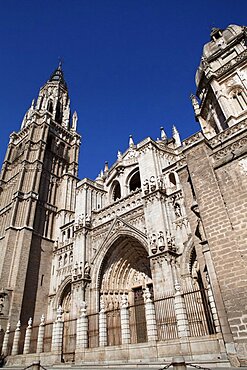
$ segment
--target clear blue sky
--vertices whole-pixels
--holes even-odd
[[[3,160],[8,141],[9,134],[13,131],[18,131],[23,117],[31,102],[57,65],[59,56],[65,61],[63,67],[71,98],[72,108],[77,110],[79,117],[79,131],[83,137],[80,156],[80,177],[95,178],[107,159],[111,165],[115,161],[118,150],[125,151],[128,145],[128,138],[131,133],[136,143],[148,136],[157,139],[160,126],[164,126],[170,137],[171,127],[175,123],[183,139],[200,129],[195,121],[189,97],[190,93],[195,91],[194,75],[200,60],[203,44],[209,41],[210,30],[213,26],[224,28],[229,24],[246,25],[247,0],[201,0],[196,1],[174,0],[48,0],[0,0],[0,55],[1,77],[0,102],[0,162]]]

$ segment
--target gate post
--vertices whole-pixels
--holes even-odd
[[[99,321],[99,346],[107,346],[107,324],[105,310],[105,306],[103,300],[104,299],[101,299],[100,304]]]
[[[61,306],[59,306],[57,310],[57,316],[56,320],[53,324],[52,337],[51,351],[57,353],[55,354],[60,354],[62,353],[63,335],[63,323],[62,318],[63,310]]]
[[[86,302],[84,301],[83,301],[80,308],[80,316],[77,320],[77,324],[76,343],[76,350],[80,350],[82,348],[87,348],[88,346],[88,319],[86,310],[87,306]]]
[[[44,333],[45,331],[45,317],[46,316],[42,315],[40,321],[40,323],[38,333],[37,342],[36,353],[40,353],[43,352]]]
[[[174,287],[175,289],[174,304],[176,319],[177,320],[178,334],[179,337],[188,337],[189,335],[189,325],[185,306],[184,299],[181,293],[181,289],[180,284],[176,282]]]
[[[151,294],[148,287],[146,287],[145,290],[144,295],[145,305],[146,321],[147,333],[148,341],[156,341],[158,337],[157,334],[157,328],[155,315],[155,311],[154,304],[151,298]]]
[[[23,354],[28,354],[30,349],[31,334],[32,330],[32,319],[31,317],[28,321],[28,325],[26,329],[24,345],[23,352]]]
[[[8,343],[9,339],[10,327],[10,323],[8,323],[7,326],[6,331],[4,335],[4,338],[2,348],[2,354],[5,356],[9,355],[8,354]]]
[[[16,328],[14,336],[12,350],[11,355],[17,355],[18,353],[18,348],[20,336],[20,328],[21,324],[20,320],[19,320],[16,326]]]
[[[124,294],[121,299],[120,306],[121,327],[121,332],[122,344],[126,344],[130,343],[130,333],[129,318],[128,303],[128,299],[126,295]]]

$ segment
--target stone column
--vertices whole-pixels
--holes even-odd
[[[20,334],[20,330],[21,324],[20,320],[19,320],[16,326],[16,328],[14,336],[12,350],[11,355],[17,355],[18,353],[18,349]]]
[[[107,323],[105,310],[105,306],[103,301],[101,298],[100,304],[99,321],[99,346],[107,346]]]
[[[38,332],[37,345],[36,353],[42,353],[43,351],[44,340],[45,324],[45,317],[46,316],[42,315],[40,321],[41,319]]]
[[[220,333],[221,331],[219,320],[216,307],[212,290],[209,279],[208,275],[206,276],[208,284],[207,290],[208,288],[208,297],[209,303],[211,310],[213,318],[214,323],[216,330],[217,333]]]
[[[28,322],[28,325],[26,329],[24,345],[23,352],[23,354],[28,354],[30,350],[31,333],[32,331],[32,318],[30,318]]]
[[[174,301],[175,313],[177,321],[178,335],[180,338],[183,337],[187,337],[190,335],[189,332],[189,327],[184,300],[183,296],[181,293],[181,289],[180,285],[177,281],[175,284],[175,294]]]
[[[7,326],[6,331],[4,335],[4,338],[2,348],[2,353],[5,357],[8,353],[8,343],[9,339],[10,327],[10,323],[8,323]]]
[[[53,352],[60,353],[62,352],[63,334],[63,324],[62,317],[63,311],[61,306],[59,306],[57,310],[57,316],[56,320],[53,324],[52,337],[51,351]]]
[[[120,309],[121,325],[121,330],[122,344],[126,344],[130,343],[130,330],[129,319],[128,300],[127,295],[124,294],[122,297],[120,305]]]
[[[85,301],[83,301],[81,305],[80,312],[80,316],[77,320],[77,324],[76,341],[76,350],[80,350],[82,348],[87,348],[88,346],[88,324],[87,309],[86,311],[87,305]]]
[[[148,341],[155,341],[158,339],[157,332],[157,328],[156,321],[154,304],[151,298],[151,294],[148,287],[147,286],[144,293],[145,307],[146,321],[147,333]]]

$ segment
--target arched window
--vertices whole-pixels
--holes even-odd
[[[61,124],[62,122],[62,110],[60,102],[59,101],[57,102],[56,113],[55,120],[56,122]]]
[[[135,191],[136,189],[140,189],[141,187],[141,182],[140,175],[139,171],[135,173],[131,178],[129,182],[129,190],[131,191]]]
[[[112,192],[113,196],[113,200],[116,201],[116,200],[121,198],[121,190],[120,183],[117,181],[114,182],[113,193]]]
[[[169,175],[169,180],[172,186],[176,186],[176,180],[175,175],[172,171]]]
[[[236,86],[230,91],[230,95],[234,102],[234,105],[235,107],[238,112],[241,111],[245,110],[247,105],[247,99],[246,95],[241,86]]]
[[[53,104],[51,100],[49,100],[47,106],[47,110],[51,113],[53,113]]]

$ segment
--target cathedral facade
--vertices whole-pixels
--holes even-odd
[[[0,325],[0,348],[10,364],[28,365],[34,361],[41,361],[42,366],[63,362],[74,362],[78,364],[160,364],[168,362],[176,355],[183,355],[187,362],[221,366],[240,366],[247,363],[247,31],[245,27],[230,25],[224,30],[212,29],[210,41],[204,47],[200,65],[196,73],[196,95],[190,95],[196,118],[201,130],[182,142],[177,129],[173,126],[173,137],[169,139],[162,127],[159,139],[155,140],[149,137],[136,145],[130,136],[129,146],[124,153],[118,153],[117,160],[110,169],[107,164],[95,180],[77,179],[80,136],[77,132],[77,114],[70,111],[70,101],[61,66],[57,68],[43,87],[25,115],[19,132],[11,134],[0,177]]]

